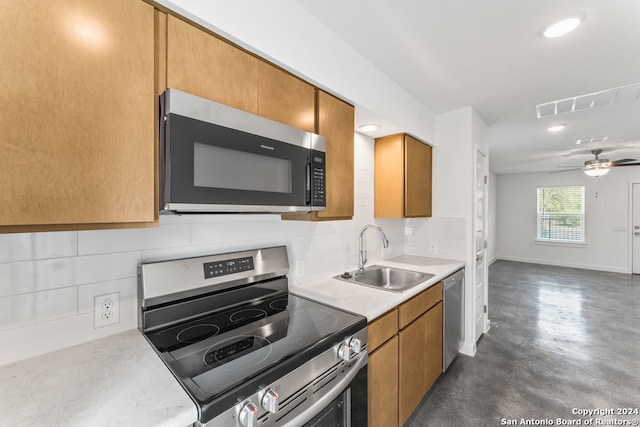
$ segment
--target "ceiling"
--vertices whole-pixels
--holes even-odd
[[[580,165],[593,158],[589,150],[603,148],[602,157],[612,160],[623,158],[640,159],[640,90],[613,104],[597,105],[593,108],[546,117],[537,118],[535,105],[634,84],[640,82],[640,0],[547,0],[525,1],[493,0],[404,0],[398,3],[387,0],[296,0],[302,7],[436,114],[472,106],[489,127],[490,169],[497,174],[549,171],[557,171],[560,165]],[[541,37],[541,30],[549,24],[574,13],[587,16],[581,26],[564,37],[549,39]],[[576,144],[577,139],[608,136],[605,142]],[[545,129],[554,124],[567,124],[563,131],[553,134]],[[356,116],[356,120],[369,120],[365,113]]]

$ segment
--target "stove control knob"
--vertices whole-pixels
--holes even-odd
[[[244,427],[257,427],[257,416],[258,408],[252,402],[248,402],[241,409],[238,417],[241,425]]]
[[[271,389],[267,389],[263,397],[262,396],[261,404],[264,409],[273,414],[277,413],[279,406],[279,398],[278,394]]]
[[[349,345],[345,344],[340,344],[339,348],[338,349],[337,354],[339,358],[345,361],[349,361],[351,357],[350,352],[351,349]]]
[[[362,349],[362,342],[360,339],[356,338],[352,338],[349,342],[349,345],[352,350],[357,354],[358,352],[359,354]]]

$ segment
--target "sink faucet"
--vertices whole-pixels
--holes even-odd
[[[367,251],[363,250],[363,238],[364,234],[367,229],[372,228],[376,229],[379,233],[381,237],[384,249],[389,247],[389,242],[383,230],[377,225],[370,224],[364,226],[361,230],[359,236],[359,252],[358,273],[364,271],[364,267],[367,261]]]

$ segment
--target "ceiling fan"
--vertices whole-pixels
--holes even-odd
[[[558,173],[582,169],[586,175],[597,177],[608,173],[611,167],[628,166],[638,166],[640,163],[633,159],[628,158],[611,161],[599,158],[599,156],[603,150],[601,149],[595,149],[590,151],[595,157],[595,159],[586,161],[584,162],[584,166],[580,167],[576,166],[560,166],[558,167],[570,168],[560,171],[550,172],[553,173]]]

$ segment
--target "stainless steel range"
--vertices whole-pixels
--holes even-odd
[[[199,413],[198,425],[215,426],[367,426],[367,334],[365,317],[340,310],[288,293],[288,258],[285,246],[267,248],[193,258],[141,264],[139,271],[141,306],[140,329],[163,360],[197,405]]]

